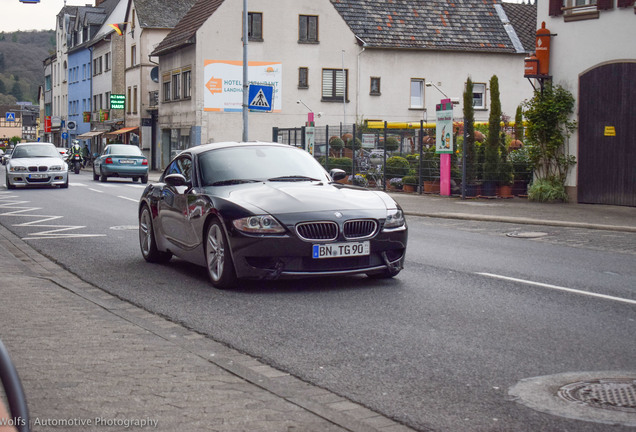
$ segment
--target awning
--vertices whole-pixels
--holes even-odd
[[[110,137],[131,132],[138,129],[138,127],[127,127],[129,128],[124,128],[109,132],[105,134],[107,137],[112,136]]]
[[[77,136],[78,139],[85,139],[104,134],[107,131],[102,130],[100,131],[91,131]]]

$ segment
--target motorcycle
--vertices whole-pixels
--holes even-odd
[[[75,174],[79,174],[80,172],[82,161],[82,157],[79,151],[76,151],[71,154],[68,159],[69,168],[72,167]]]

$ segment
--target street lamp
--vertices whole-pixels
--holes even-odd
[[[310,123],[314,121],[314,113],[312,109],[300,99],[298,101],[297,99],[297,104],[301,104],[306,107],[309,112],[308,113],[308,123]]]
[[[432,86],[436,88],[445,98],[449,99],[449,97],[436,85],[432,82],[427,82],[425,83],[426,87],[430,87]]]

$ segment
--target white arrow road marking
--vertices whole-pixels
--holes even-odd
[[[629,299],[611,296],[608,295],[585,291],[564,287],[532,281],[487,273],[477,273],[477,274],[488,277],[537,286],[576,294],[599,298],[631,304],[636,304],[636,300]]]
[[[12,225],[18,227],[26,227],[49,228],[43,231],[32,233],[21,239],[25,240],[63,238],[103,237],[106,234],[71,234],[66,232],[86,228],[86,226],[56,225],[48,225],[43,223],[56,220],[63,218],[63,216],[44,215],[36,214],[25,214],[42,209],[38,207],[25,207],[20,205],[28,204],[30,201],[11,201],[6,198],[15,198],[15,196],[6,196],[0,195],[0,208],[12,209],[12,211],[0,213],[0,216],[9,216],[27,218],[37,218],[34,220]]]

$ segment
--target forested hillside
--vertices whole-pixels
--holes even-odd
[[[0,32],[0,104],[14,104],[18,101],[30,101],[37,104],[38,87],[44,84],[44,60],[55,51],[55,33],[52,29],[48,31],[32,31]]]

